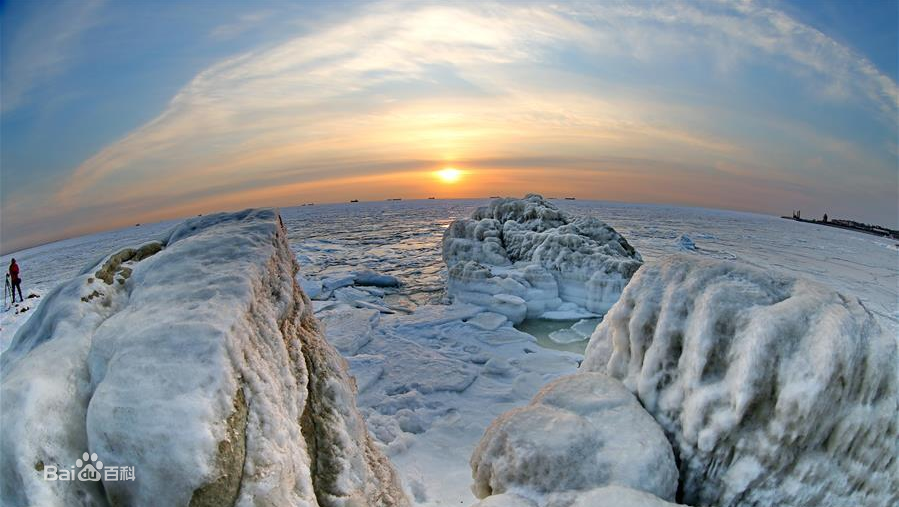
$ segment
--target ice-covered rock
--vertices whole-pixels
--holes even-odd
[[[512,410],[498,417],[486,431],[471,458],[472,473],[474,480],[473,492],[480,498],[524,489],[541,494],[571,491],[581,491],[614,484],[644,491],[665,499],[673,499],[677,488],[678,474],[671,448],[661,428],[619,381],[599,373],[581,373],[560,378],[544,387],[528,406]]]
[[[209,215],[181,223],[161,242],[118,252],[52,292],[16,335],[0,366],[0,478],[4,505],[309,505],[408,505],[393,469],[370,438],[355,405],[355,392],[344,361],[325,340],[295,277],[298,270],[276,211],[249,210],[238,213]],[[113,467],[133,467],[134,480],[48,481],[45,476],[73,466],[85,451],[97,454],[100,473]]]
[[[622,236],[609,226],[593,217],[571,217],[540,196],[531,194],[523,199],[496,199],[488,206],[477,209],[470,219],[455,220],[445,231],[442,244],[444,260],[448,268],[448,291],[456,300],[476,304],[505,315],[516,324],[526,317],[538,317],[549,311],[554,311],[565,302],[573,303],[586,312],[603,313],[616,301],[626,283],[642,263],[641,257]],[[524,304],[510,302],[506,295],[522,299]]]
[[[683,501],[700,505],[731,506],[779,505],[784,506],[890,506],[899,503],[899,453],[896,338],[882,331],[874,317],[861,302],[807,280],[766,273],[736,264],[677,255],[658,263],[642,267],[593,335],[581,370],[605,372],[623,381],[668,433],[679,461]]]

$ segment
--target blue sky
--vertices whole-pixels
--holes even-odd
[[[239,207],[394,197],[459,197],[538,192],[625,201],[673,203],[785,214],[794,209],[897,226],[897,5],[896,1],[610,2],[510,3],[156,2],[96,1],[8,1],[2,5],[0,116],[0,240],[4,251],[107,228]],[[466,177],[450,186],[431,176],[444,166],[460,167]]]

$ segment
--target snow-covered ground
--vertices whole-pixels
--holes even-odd
[[[538,340],[513,328],[502,316],[468,305],[445,306],[446,271],[441,256],[441,237],[452,220],[468,217],[488,200],[424,200],[306,206],[281,209],[291,247],[300,265],[304,290],[319,299],[312,304],[326,327],[326,336],[348,360],[359,390],[358,404],[370,430],[396,465],[411,499],[418,505],[469,505],[475,502],[469,463],[474,448],[491,421],[510,408],[525,406],[546,383],[576,370],[585,341],[563,351],[547,348],[545,336]],[[650,263],[672,253],[737,261],[763,269],[814,279],[848,295],[857,296],[889,332],[896,334],[898,314],[899,254],[894,240],[754,214],[691,208],[582,201],[554,201],[563,210],[576,215],[594,216],[613,227]],[[156,238],[172,224],[152,224],[46,245],[13,254],[23,270],[23,291],[46,295],[58,283],[73,277],[101,254]],[[3,312],[0,339],[4,350],[16,331],[44,298],[26,299],[26,313]],[[358,277],[363,269],[398,278],[400,287]],[[541,329],[540,322],[525,321],[520,329]],[[8,254],[0,262],[9,264]]]

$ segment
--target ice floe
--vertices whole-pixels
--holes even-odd
[[[459,302],[452,304],[420,305],[411,310],[392,313],[359,308],[353,304],[361,301],[378,306],[385,306],[391,287],[383,298],[356,286],[336,289],[330,304],[318,311],[327,338],[346,358],[359,391],[359,404],[371,434],[404,473],[405,485],[410,496],[422,505],[471,502],[466,467],[456,466],[468,461],[470,451],[490,421],[504,411],[531,398],[543,384],[563,374],[575,371],[581,356],[542,348],[536,344],[534,337],[516,329],[504,314],[486,311],[484,307]]]

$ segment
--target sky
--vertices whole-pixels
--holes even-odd
[[[457,198],[534,193],[592,199],[689,205],[783,215],[800,208],[805,216],[848,218],[895,227],[899,221],[899,89],[897,85],[897,0],[586,2],[239,2],[234,0],[181,2],[8,0],[0,8],[0,251],[6,252],[90,232],[221,210],[391,198]],[[441,179],[439,170],[457,168],[459,178]]]

